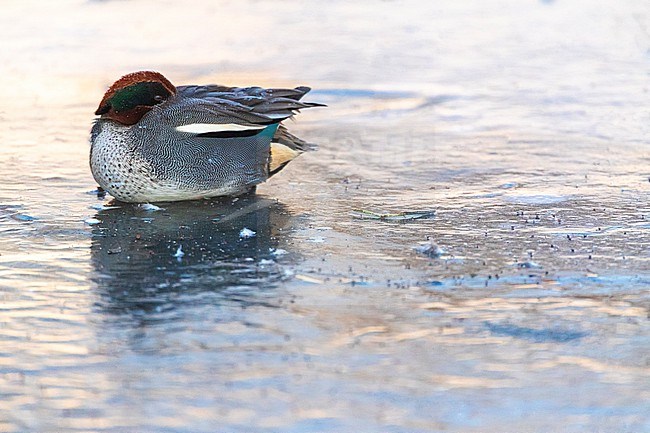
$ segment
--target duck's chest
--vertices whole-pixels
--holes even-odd
[[[97,124],[93,127],[91,139],[90,165],[93,176],[100,186],[117,198],[124,201],[138,201],[143,193],[145,194],[153,188],[159,187],[154,174],[150,165],[134,151],[135,146],[132,135],[124,128],[108,123]]]

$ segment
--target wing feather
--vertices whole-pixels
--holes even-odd
[[[244,122],[249,122],[255,124],[263,124],[278,123],[290,117],[301,109],[322,106],[323,104],[304,102],[300,102],[301,98],[312,89],[303,85],[294,89],[267,89],[256,87],[237,88],[218,85],[208,85],[206,86],[177,86],[177,94],[185,99],[197,99],[204,102],[206,106],[211,106],[213,112],[221,112],[235,118],[239,118]]]

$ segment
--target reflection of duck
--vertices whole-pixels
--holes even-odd
[[[254,302],[255,294],[250,288],[261,289],[270,286],[283,276],[272,258],[277,244],[277,235],[288,218],[283,206],[275,201],[253,196],[245,196],[234,202],[206,201],[166,203],[163,209],[153,212],[142,206],[124,205],[99,211],[95,218],[101,222],[93,227],[91,254],[101,305],[117,313],[135,311],[154,311],[173,309],[176,303],[200,298],[205,292],[244,303]]]

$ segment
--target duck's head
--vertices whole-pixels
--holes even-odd
[[[155,106],[167,100],[177,92],[174,85],[160,73],[152,71],[140,71],[125,75],[115,82],[106,92],[95,113],[97,115],[101,115],[102,119],[109,119],[128,126],[135,124],[150,110]]]

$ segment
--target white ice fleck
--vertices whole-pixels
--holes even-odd
[[[422,254],[431,258],[438,258],[444,255],[445,251],[440,247],[430,240],[431,241],[424,242],[414,248],[418,253]]]
[[[286,250],[278,248],[279,249],[271,249],[270,253],[274,256],[280,256],[288,254],[288,253]]]
[[[90,206],[90,208],[98,211],[116,209],[117,209],[121,206],[109,206],[99,203],[98,203]]]
[[[240,238],[244,239],[251,238],[256,236],[256,232],[252,230],[247,228],[244,228],[240,231],[239,236]]]
[[[538,269],[543,268],[543,266],[535,262],[531,261],[527,261],[525,262],[517,263],[517,267],[527,269]]]
[[[178,261],[182,260],[181,259],[185,254],[182,250],[182,245],[179,245],[173,257],[177,258]]]
[[[317,243],[323,243],[325,242],[325,238],[323,237],[311,237],[307,239],[308,242]]]
[[[156,211],[163,210],[163,208],[157,206],[149,203],[144,203],[139,205],[140,208],[146,211]]]
[[[98,219],[94,218],[89,218],[84,221],[87,225],[93,226],[91,225],[96,225],[102,222]]]

